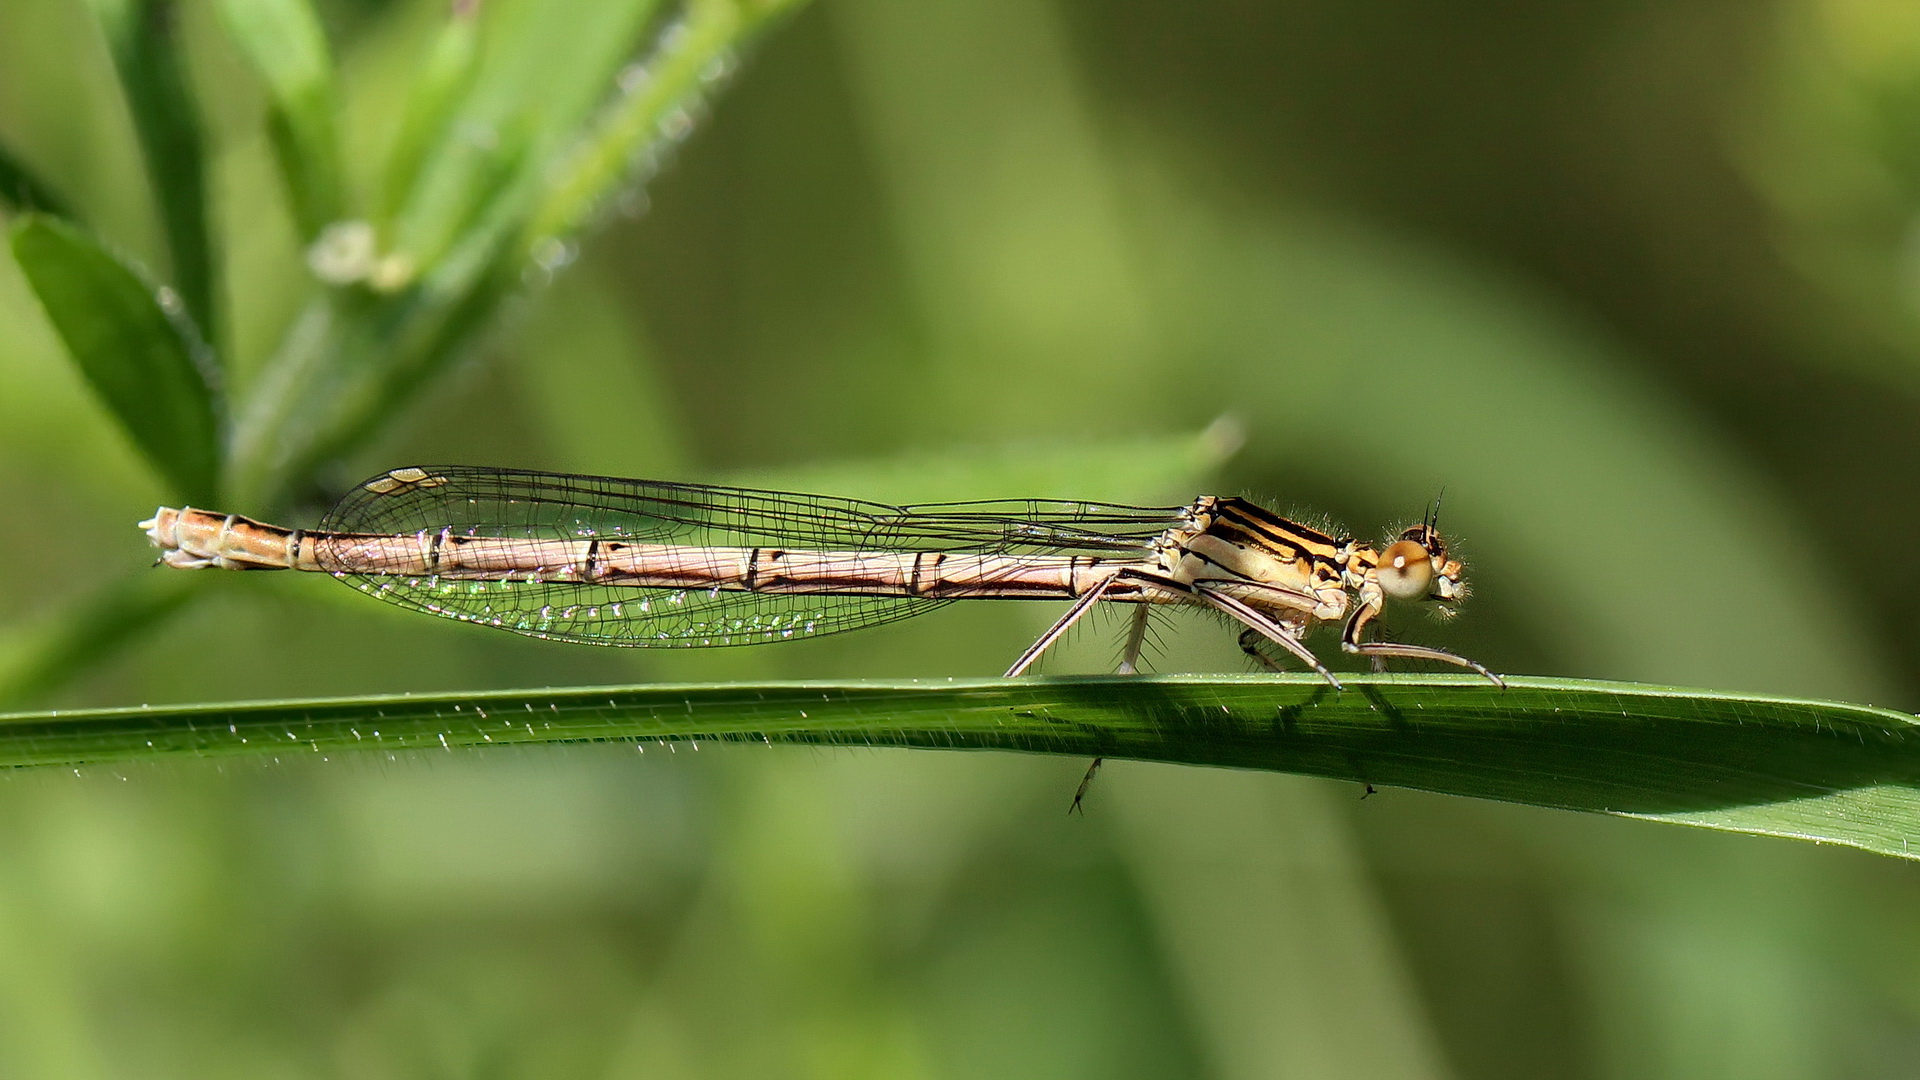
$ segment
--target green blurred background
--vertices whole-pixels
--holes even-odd
[[[662,172],[555,274],[533,273],[496,333],[392,427],[314,479],[316,495],[398,463],[463,462],[810,487],[889,499],[1060,495],[1175,504],[1208,489],[1319,509],[1369,537],[1417,517],[1441,487],[1476,590],[1462,620],[1394,629],[1513,671],[1920,704],[1920,621],[1913,618],[1920,453],[1920,8],[1895,0],[1534,4],[816,0],[762,37]],[[1912,1077],[1920,1059],[1920,870],[1892,859],[1768,840],[1276,776],[1111,762],[1084,820],[1063,815],[1080,762],[998,754],[601,747],[19,773],[0,782],[0,1076],[297,1077],[847,1076]],[[230,582],[15,705],[81,705],[666,680],[995,674],[1056,612],[1047,605],[945,611],[892,629],[777,648],[660,655],[559,646],[403,615],[328,582],[261,574]],[[0,268],[0,661],[152,559],[132,524],[170,495],[88,393],[10,259]],[[164,241],[105,45],[81,2],[0,3],[0,140],[66,194],[100,235],[165,278]],[[262,90],[207,10],[184,3],[180,30],[207,133],[234,382],[246,386],[313,288],[264,135]],[[345,99],[348,173],[366,179],[443,10],[439,4],[341,0],[320,5]],[[1161,670],[1241,670],[1230,635],[1203,619],[1164,626]],[[593,0],[484,6],[482,42],[592,20]],[[1103,670],[1118,644],[1113,622],[1079,633],[1049,671]],[[1207,428],[1226,415],[1246,437],[1231,457]],[[323,501],[284,507],[308,525]]]

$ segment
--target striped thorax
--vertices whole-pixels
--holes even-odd
[[[1231,595],[1299,633],[1318,623],[1338,622],[1353,614],[1342,642],[1360,646],[1361,633],[1389,601],[1432,602],[1447,615],[1466,594],[1462,563],[1449,556],[1444,540],[1430,520],[1405,530],[1382,551],[1351,538],[1337,539],[1241,498],[1202,496],[1189,507],[1182,525],[1169,530],[1155,545],[1156,561],[1169,578],[1185,585],[1213,589]]]

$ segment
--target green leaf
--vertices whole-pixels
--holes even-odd
[[[493,235],[499,233],[498,219],[515,212],[527,186],[533,134],[518,124],[505,121],[484,141],[454,140],[439,148],[433,168],[418,176],[408,202],[391,228],[391,246],[412,272],[432,274],[452,269],[438,265],[444,260],[459,258],[459,249],[484,248],[490,253],[503,250]],[[430,282],[428,289],[441,292]]]
[[[643,181],[660,148],[686,137],[710,87],[733,66],[735,54],[777,18],[800,5],[792,0],[702,0],[689,4],[683,21],[662,37],[656,52],[643,66],[621,76],[625,92],[606,105],[570,155],[558,178],[548,186],[526,229],[525,242],[536,261],[550,264],[565,252],[569,243],[630,185]]]
[[[568,144],[640,37],[655,0],[569,0],[559,9],[549,0],[488,5],[481,55],[444,124],[446,136],[429,149],[388,229],[372,296],[348,301],[330,313],[322,342],[295,342],[269,363],[241,420],[242,486],[270,499],[287,477],[302,477],[374,434],[433,378],[491,327],[502,301],[526,281],[526,252],[521,239],[529,210],[545,187],[556,147]]]
[[[327,44],[316,14],[304,0],[224,0],[219,9],[228,35],[264,80],[271,103],[270,133],[301,237],[311,243],[328,224],[347,217],[345,191],[337,126],[339,107]]]
[[[180,61],[176,8],[172,0],[90,0],[105,35],[143,153],[170,252],[174,286],[203,340],[218,341],[216,268],[208,216],[202,129]]]
[[[0,207],[26,211],[39,211],[66,217],[73,217],[69,204],[29,168],[4,144],[0,144]]]
[[[480,235],[504,223],[517,233],[535,201],[551,183],[557,153],[577,140],[585,120],[613,87],[616,73],[641,43],[656,0],[525,0],[489,6],[480,33],[486,45],[441,126],[445,137],[429,150],[403,204],[396,208],[392,232],[395,251],[427,273],[441,255],[493,241]],[[501,257],[516,260],[510,271],[517,276],[523,251],[513,244],[499,247]]]
[[[382,213],[390,218],[408,201],[429,152],[443,141],[455,110],[474,75],[478,49],[477,5],[455,5],[414,78],[400,128],[391,147],[385,172]]]
[[[181,756],[215,757],[407,750],[507,744],[705,740],[1018,751],[1258,769],[1837,843],[1908,858],[1920,833],[1920,721],[1908,714],[1857,705],[1574,680],[1516,679],[1504,690],[1464,676],[1349,676],[1343,693],[1310,676],[1239,676],[668,685],[290,701],[24,714],[0,717],[0,766],[79,765]]]
[[[574,1],[568,19],[546,17],[547,5],[501,5],[505,14],[487,25],[488,48],[447,123],[454,135],[430,152],[390,227],[392,278],[375,286],[376,297],[330,314],[324,342],[296,342],[268,365],[240,423],[241,488],[270,499],[287,478],[305,476],[369,438],[490,327],[504,299],[524,283],[530,256],[539,270],[552,271],[573,257],[573,238],[599,206],[634,178],[630,160],[685,133],[690,115],[718,75],[731,68],[733,52],[791,4],[740,5],[733,0],[695,2],[683,22],[663,33],[647,78],[621,80],[635,90],[618,95],[581,137],[582,117],[588,114],[653,6],[653,0]],[[560,181],[553,181],[555,147],[577,144]],[[529,227],[534,218],[554,222],[554,228]]]
[[[28,281],[69,352],[99,396],[146,457],[183,499],[205,505],[216,502],[222,448],[221,411],[214,372],[205,347],[194,338],[191,328],[165,310],[151,285],[84,231],[58,219],[35,215],[18,220],[10,230],[12,249]]]

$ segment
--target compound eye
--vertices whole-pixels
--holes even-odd
[[[1390,546],[1382,554],[1377,565],[1377,577],[1384,591],[1392,598],[1403,601],[1423,599],[1427,596],[1433,579],[1432,555],[1424,546],[1412,540],[1402,540]]]

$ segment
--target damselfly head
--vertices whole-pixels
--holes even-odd
[[[1463,568],[1459,561],[1448,557],[1445,541],[1429,521],[1406,529],[1398,540],[1382,552],[1377,563],[1377,576],[1383,590],[1388,596],[1401,601],[1430,600],[1446,606],[1442,611],[1466,597],[1466,586],[1462,579]]]
[[[1440,562],[1445,562],[1447,555],[1446,543],[1432,523],[1425,522],[1408,528],[1400,534],[1399,543],[1413,543],[1423,548],[1430,557]]]

